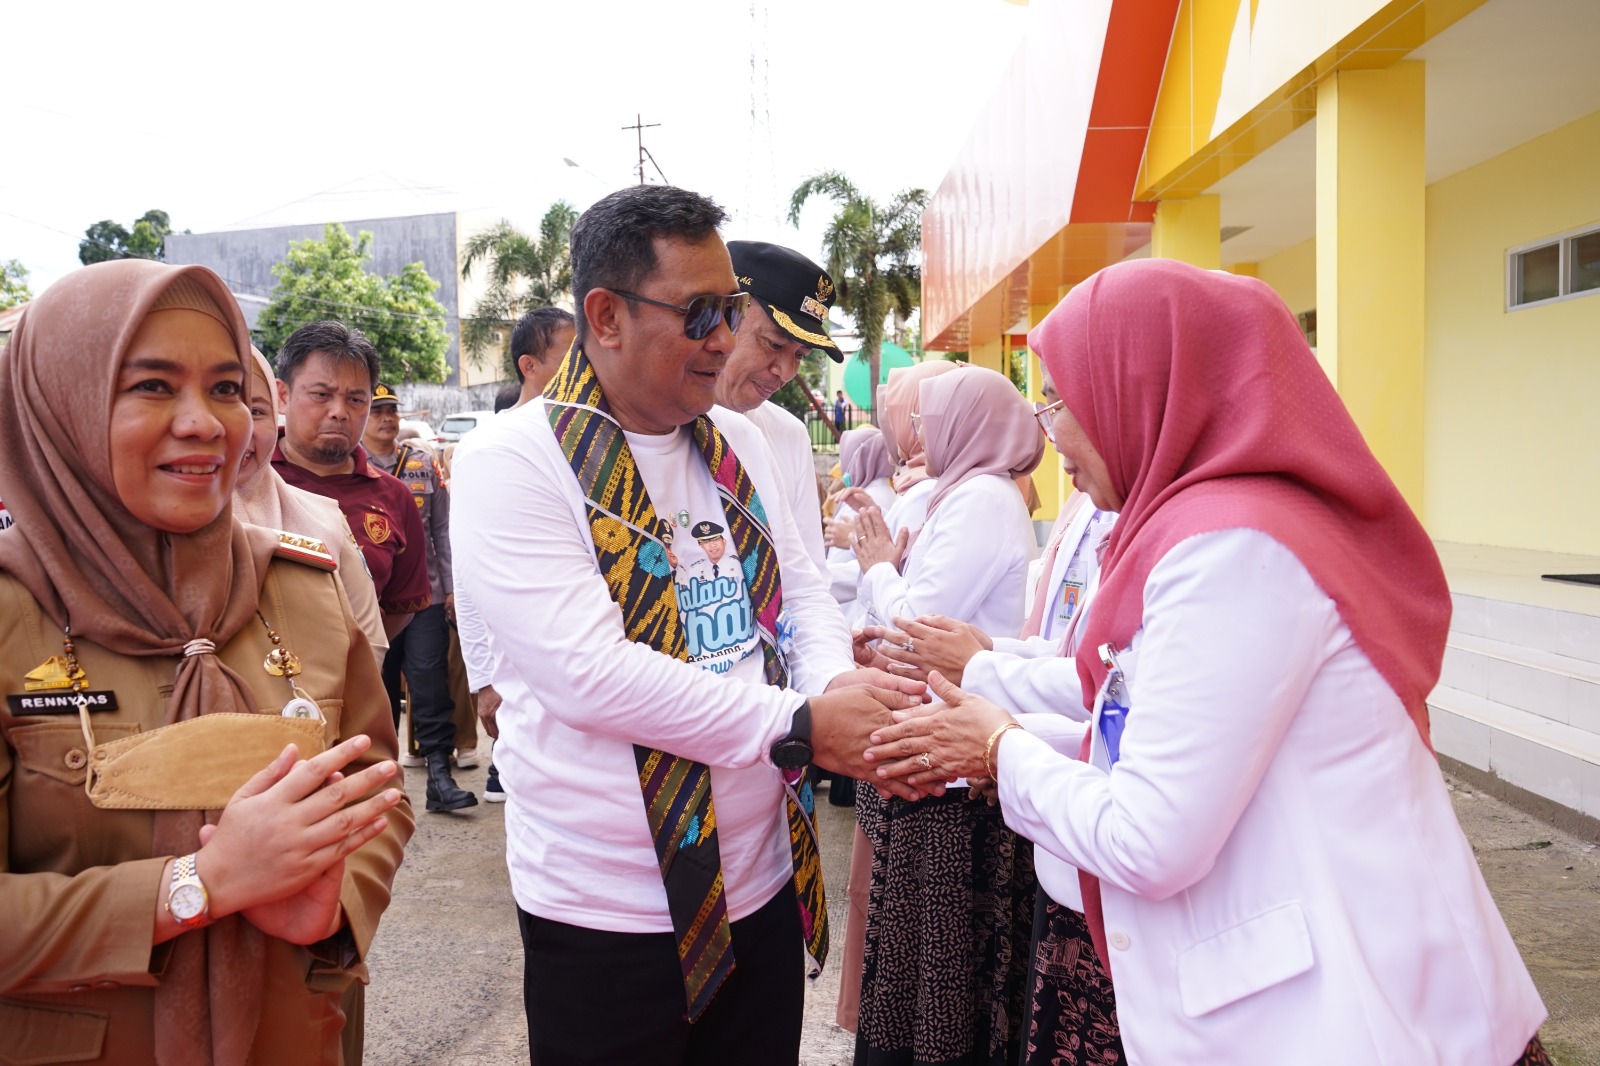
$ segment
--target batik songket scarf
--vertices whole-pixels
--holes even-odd
[[[599,567],[623,616],[627,638],[684,661],[689,658],[666,548],[657,537],[658,519],[621,428],[612,416],[591,363],[576,343],[544,393],[554,433],[588,502],[586,510]],[[684,978],[689,1021],[697,1020],[734,964],[709,766],[636,744],[635,752],[649,824],[665,885]],[[778,558],[765,512],[746,471],[708,416],[702,415],[692,425],[694,439],[718,488],[732,543],[742,560],[769,684],[787,688],[789,675],[777,641],[782,603]],[[827,956],[828,928],[820,859],[813,821],[812,796],[801,771],[786,775],[786,809],[800,916],[814,976]]]

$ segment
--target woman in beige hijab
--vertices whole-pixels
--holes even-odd
[[[388,646],[374,588],[359,549],[335,500],[289,485],[270,465],[278,437],[275,375],[265,356],[252,346],[250,397],[252,435],[247,445],[235,493],[235,514],[244,522],[319,539],[338,560],[338,573],[355,619],[372,646],[380,668]]]
[[[6,1054],[21,1062],[113,1061],[123,1066],[243,1066],[247,1063],[340,1063],[341,994],[358,978],[414,818],[396,782],[395,741],[376,666],[327,559],[234,518],[231,496],[250,430],[247,330],[232,295],[211,271],[128,259],[85,268],[55,284],[27,309],[0,363],[0,492],[17,521],[0,543],[0,867],[0,1029]]]

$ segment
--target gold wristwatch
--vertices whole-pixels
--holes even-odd
[[[175,862],[172,880],[166,903],[167,910],[181,926],[187,929],[197,928],[205,923],[210,902],[207,891],[197,874],[195,853],[178,858]]]

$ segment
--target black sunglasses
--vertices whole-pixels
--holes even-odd
[[[674,311],[684,317],[684,332],[687,339],[698,340],[706,338],[714,331],[719,321],[726,321],[729,331],[736,333],[748,309],[750,296],[742,292],[729,295],[703,295],[695,297],[686,305],[680,306],[620,290],[611,290],[621,297]]]

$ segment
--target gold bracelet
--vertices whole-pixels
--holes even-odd
[[[984,758],[984,765],[991,780],[997,782],[998,778],[998,773],[993,761],[994,752],[999,738],[1008,730],[1022,728],[1020,724],[1014,721],[1008,721],[993,732],[988,739],[985,747]]]

